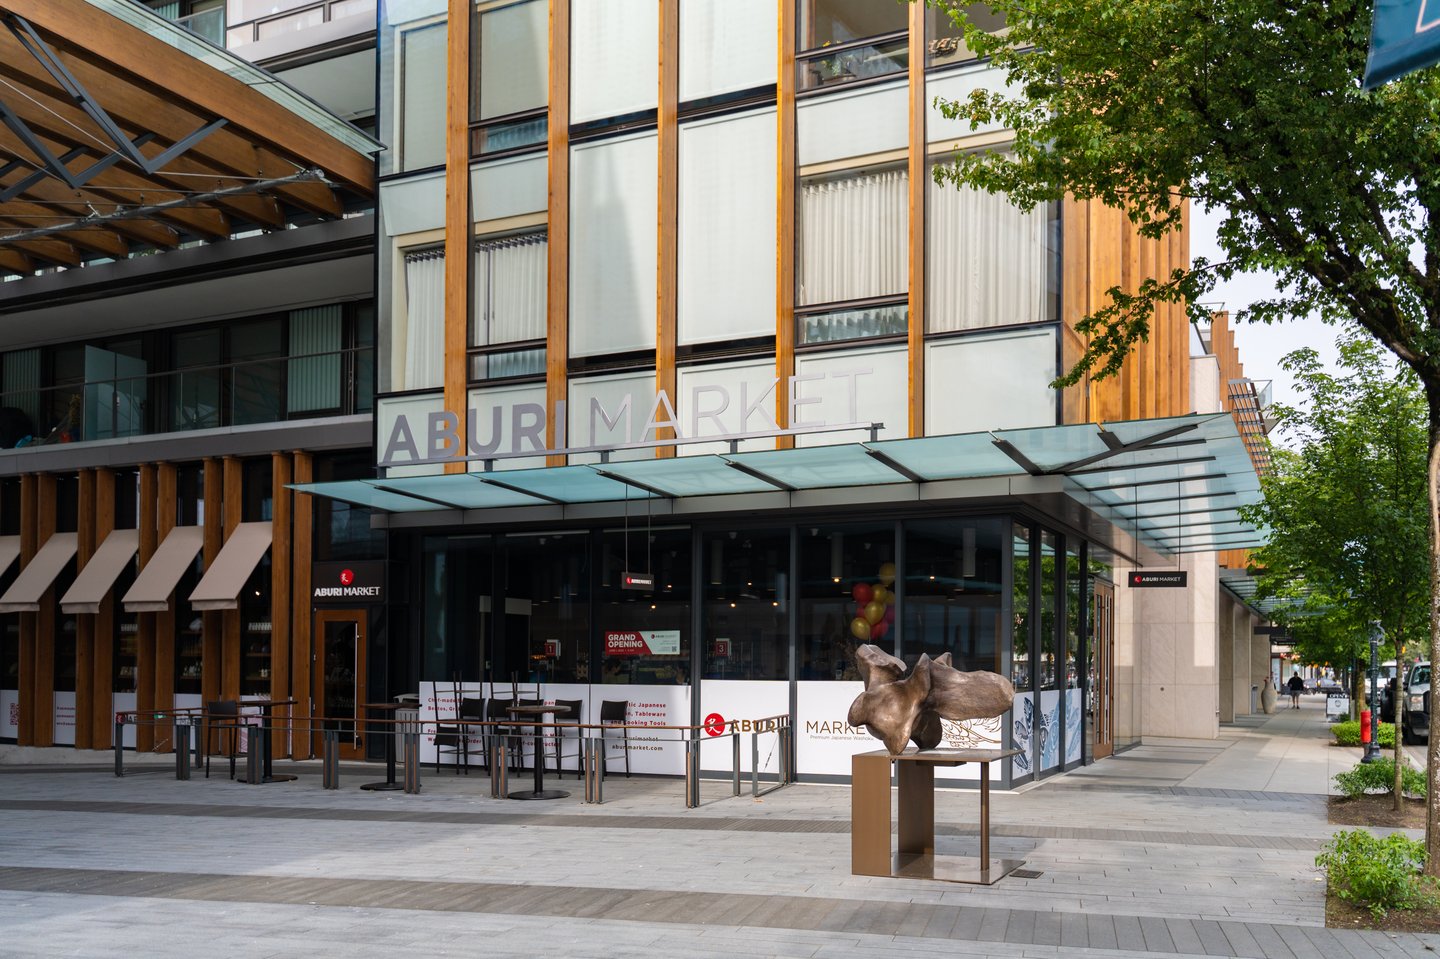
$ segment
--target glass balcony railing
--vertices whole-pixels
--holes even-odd
[[[373,410],[373,346],[332,352],[272,358],[175,371],[92,380],[83,383],[0,392],[0,449],[102,440],[352,414]]]
[[[217,46],[223,47],[225,43],[225,11],[222,6],[177,18],[176,22],[194,34]]]

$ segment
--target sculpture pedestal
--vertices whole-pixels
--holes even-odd
[[[883,750],[852,756],[852,874],[925,879],[991,885],[1023,865],[1023,861],[990,858],[989,849],[989,763],[1018,754],[1017,750],[943,749],[919,751],[912,748],[895,757]],[[971,762],[980,764],[979,857],[936,856],[934,838],[934,771],[937,766],[956,767]],[[892,762],[898,787],[898,845],[892,852],[891,773]]]

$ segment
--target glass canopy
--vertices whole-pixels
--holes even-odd
[[[818,489],[853,488],[996,477],[1061,477],[1070,495],[1156,549],[1171,554],[1260,546],[1267,532],[1241,518],[1239,510],[1260,501],[1259,478],[1230,414],[1201,415],[1096,425],[1085,424],[729,454],[681,456],[636,461],[302,485],[293,488],[384,510],[410,512],[445,509],[481,511],[496,508],[607,502],[656,497],[669,499]]]

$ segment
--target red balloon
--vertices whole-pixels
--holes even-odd
[[[883,619],[880,622],[872,624],[870,628],[870,635],[872,640],[879,640],[884,638],[888,632],[890,623]]]
[[[895,619],[895,607],[892,605],[888,605],[883,618],[883,622],[888,625],[893,623]]]
[[[852,598],[862,607],[873,599],[873,589],[870,583],[858,582],[852,588]]]

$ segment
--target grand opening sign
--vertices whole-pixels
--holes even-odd
[[[604,635],[604,655],[611,656],[676,655],[680,654],[680,630],[659,630],[657,631],[607,631]]]
[[[608,404],[596,396],[589,400],[579,445],[566,445],[577,438],[566,436],[568,406],[564,400],[554,403],[555,436],[546,436],[547,409],[541,403],[499,401],[489,406],[467,410],[462,443],[460,416],[446,409],[421,415],[397,414],[383,441],[378,465],[385,467],[494,460],[542,454],[563,454],[680,444],[695,441],[728,441],[835,430],[872,428],[878,425],[859,421],[857,380],[874,372],[870,367],[769,379],[759,384],[741,383],[736,390],[717,384],[697,385],[681,396],[678,407],[666,390],[656,391],[646,410],[630,393]],[[830,400],[806,393],[806,385],[838,380]],[[774,414],[778,403],[783,403],[789,427],[780,427]],[[669,430],[676,439],[657,439],[661,430]]]

